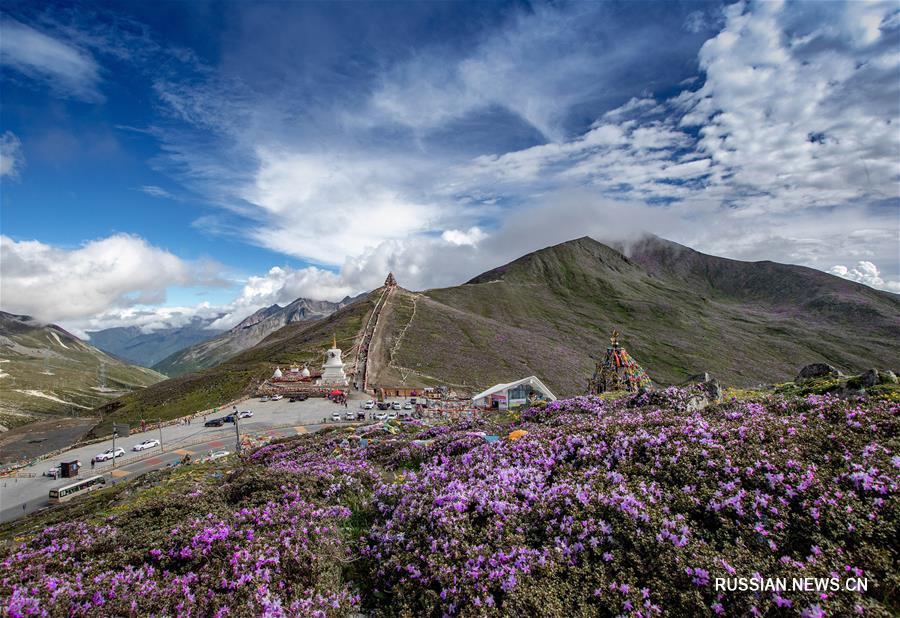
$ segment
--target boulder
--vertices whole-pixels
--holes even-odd
[[[876,386],[880,381],[879,373],[878,370],[873,368],[863,373],[859,376],[858,381],[859,385],[863,387],[869,387]]]
[[[898,384],[898,379],[894,372],[887,370],[881,371],[879,373],[880,382],[883,384]]]
[[[718,381],[707,372],[693,374],[688,377],[686,383],[695,384],[699,386],[701,391],[705,394],[710,402],[715,402],[721,400],[722,396],[722,389]]]
[[[802,368],[795,379],[795,382],[824,377],[842,377],[843,375],[839,370],[827,363],[814,363],[806,365]]]

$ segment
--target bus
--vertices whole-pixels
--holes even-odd
[[[58,504],[69,500],[77,496],[105,486],[106,480],[102,475],[98,475],[55,489],[49,491],[49,500],[51,504]]]

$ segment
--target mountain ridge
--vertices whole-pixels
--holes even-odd
[[[348,297],[336,303],[328,301],[314,300],[301,297],[284,306],[275,304],[259,309],[228,330],[210,339],[177,351],[153,365],[154,369],[172,377],[211,367],[259,343],[272,333],[293,322],[316,320],[327,316],[353,301]]]
[[[476,392],[497,383],[537,374],[558,396],[583,394],[597,359],[603,357],[612,329],[622,332],[622,342],[658,385],[682,383],[690,374],[708,371],[727,385],[743,387],[789,381],[806,363],[827,362],[853,373],[872,367],[896,369],[900,366],[900,297],[814,272],[813,293],[798,284],[811,270],[800,267],[729,260],[696,252],[673,256],[669,241],[652,240],[631,255],[587,237],[541,249],[485,272],[461,285],[413,292],[398,286],[386,297],[369,350],[369,386],[419,388],[444,384],[463,392]],[[169,410],[211,407],[241,393],[247,394],[278,365],[319,362],[335,331],[348,363],[353,347],[361,341],[365,323],[385,289],[381,287],[320,320],[290,323],[219,365],[129,395],[115,414],[130,415],[163,405]],[[757,281],[758,289],[736,290],[720,281],[736,277],[738,281]],[[846,316],[827,300],[836,296],[854,310]]]
[[[195,316],[190,322],[182,326],[161,328],[146,332],[139,326],[114,327],[95,331],[87,331],[90,344],[116,357],[133,364],[150,367],[171,355],[187,347],[213,338],[225,331],[221,329],[209,329],[210,324],[221,317],[202,318]]]

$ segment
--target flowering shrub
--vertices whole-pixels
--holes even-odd
[[[672,389],[613,401],[579,397],[528,410],[504,426],[485,419],[387,433],[379,425],[361,429],[367,445],[334,431],[271,444],[250,455],[241,469],[217,482],[191,484],[189,492],[134,501],[29,534],[0,550],[0,595],[3,615],[327,616],[361,612],[376,615],[720,615],[889,616],[899,611],[897,562],[900,407],[889,401],[842,400],[830,395],[736,401],[696,411],[694,392]],[[826,590],[717,591],[716,579],[728,577],[867,579],[868,591]],[[505,438],[514,428],[528,432],[516,442]]]

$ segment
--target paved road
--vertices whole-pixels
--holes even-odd
[[[24,477],[0,479],[0,522],[9,521],[47,506],[49,490],[68,484],[69,479],[54,479],[42,476],[43,472],[64,461],[80,460],[83,466],[78,477],[85,478],[93,474],[105,474],[113,482],[173,464],[189,453],[194,460],[213,449],[235,450],[236,434],[234,425],[226,424],[220,428],[205,428],[202,419],[194,419],[191,425],[174,425],[162,428],[162,450],[158,447],[140,452],[131,451],[134,445],[147,439],[160,439],[160,431],[156,429],[116,439],[116,447],[125,448],[126,455],[118,459],[114,467],[112,462],[98,463],[92,472],[89,463],[92,457],[112,447],[112,440],[76,448],[21,470],[24,474],[35,474],[33,478]],[[358,410],[362,400],[350,400],[347,409],[321,397],[292,403],[286,399],[275,402],[246,401],[239,405],[239,410],[253,410],[254,417],[240,420],[240,433],[260,436],[269,435],[280,437],[315,431],[323,427],[323,421],[332,424],[330,420],[333,411],[343,414],[348,410]],[[225,416],[226,410],[217,416]]]

